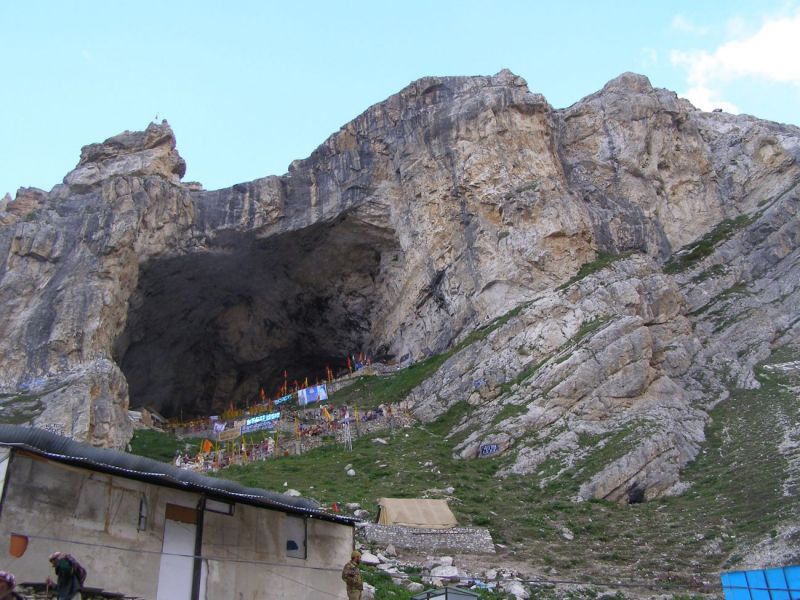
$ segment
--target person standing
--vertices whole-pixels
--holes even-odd
[[[58,600],[79,600],[82,586],[82,581],[85,575],[82,576],[82,569],[70,555],[60,552],[55,552],[49,556],[49,560],[55,571],[57,579],[54,583],[48,576],[48,584],[54,586]]]
[[[351,554],[351,559],[343,568],[341,577],[346,583],[348,600],[360,600],[363,588],[363,581],[359,567],[361,560],[361,553],[355,549]]]
[[[14,575],[5,571],[0,571],[0,600],[25,600],[25,598],[15,591],[16,583]]]

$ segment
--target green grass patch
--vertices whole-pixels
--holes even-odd
[[[569,345],[576,345],[582,341],[585,338],[598,330],[607,323],[611,321],[611,316],[599,316],[583,322],[577,332],[570,340]]]
[[[611,321],[611,317],[605,316],[599,316],[595,318],[584,322],[574,336],[553,353],[521,370],[513,379],[503,383],[500,387],[501,395],[509,394],[514,385],[519,385],[537,373],[548,361],[552,360],[557,364],[562,362],[568,359],[577,344],[592,333],[600,329],[602,326]],[[555,382],[550,389],[551,389],[561,382]],[[549,389],[543,393],[549,392]]]
[[[585,461],[581,463],[577,471],[580,476],[580,481],[587,480],[615,461],[620,459],[633,449],[642,438],[646,429],[646,425],[640,422],[634,422],[615,432],[603,436],[579,435],[579,445],[584,448],[594,448]]]
[[[733,219],[727,219],[718,224],[714,229],[699,240],[678,251],[662,268],[665,273],[674,274],[684,271],[711,254],[718,244],[729,239],[738,231],[755,221],[762,214],[759,212],[752,215],[740,215]]]
[[[454,347],[450,352],[453,354],[470,345],[478,341],[485,339],[488,335],[507,323],[511,319],[519,315],[524,308],[530,306],[531,302],[525,302],[512,309],[506,313],[496,318],[489,323],[473,331]]]
[[[518,385],[531,377],[546,363],[549,358],[548,358],[532,364],[521,371],[511,380],[505,382],[500,386],[501,394],[502,395],[509,393],[514,385]]]
[[[605,268],[612,264],[618,260],[631,256],[634,251],[630,251],[618,254],[602,251],[598,251],[594,260],[583,264],[575,275],[556,289],[560,290],[564,290],[574,283],[583,279],[588,276]]]
[[[482,327],[477,328],[446,352],[427,358],[393,374],[381,376],[365,376],[357,379],[354,383],[332,393],[331,400],[337,404],[355,405],[363,409],[370,409],[385,403],[394,403],[402,400],[415,388],[438,371],[445,361],[461,350],[475,343],[483,340],[490,334],[505,324],[512,318],[518,315],[531,302],[526,302],[509,311]]]
[[[724,265],[714,265],[708,269],[704,270],[690,280],[695,284],[700,283],[708,279],[713,278],[719,277],[725,275],[728,271],[728,267]]]
[[[518,416],[526,413],[528,408],[527,405],[519,405],[511,403],[506,403],[494,418],[492,423],[495,425],[509,418]]]
[[[363,580],[376,588],[375,595],[375,600],[410,600],[412,596],[411,592],[404,587],[394,583],[388,574],[373,567],[361,567],[362,575]]]
[[[154,430],[142,429],[135,431],[130,443],[131,453],[164,462],[173,462],[178,451],[182,453],[188,452],[191,457],[195,456],[199,450],[201,438],[193,438],[182,440],[171,434]]]
[[[376,588],[375,595],[375,600],[410,600],[414,594],[413,594],[404,587],[393,582],[390,575],[373,567],[363,566],[361,568],[363,580]],[[499,593],[483,590],[475,590],[481,600],[506,600],[512,596],[504,593]],[[433,586],[426,586],[426,590],[433,589]]]

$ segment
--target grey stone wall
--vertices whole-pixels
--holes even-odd
[[[358,525],[358,534],[365,542],[385,546],[391,544],[398,548],[403,548],[433,552],[474,553],[495,553],[493,541],[488,530],[484,528],[462,528],[440,529],[418,528],[399,526],[389,526],[372,523]]]

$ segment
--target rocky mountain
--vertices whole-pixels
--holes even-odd
[[[404,400],[418,419],[431,420],[466,400],[472,408],[453,431],[454,451],[467,460],[482,453],[513,458],[498,474],[538,474],[545,478],[610,444],[616,447],[582,483],[580,497],[636,502],[682,491],[680,471],[702,448],[709,411],[735,388],[759,387],[754,371],[775,349],[798,348],[800,129],[745,116],[701,112],[668,90],[654,89],[644,76],[626,73],[572,106],[556,111],[520,77],[503,70],[493,77],[425,77],[363,113],[324,142],[308,159],[293,162],[287,173],[211,192],[180,180],[186,170],[167,122],[84,147],[77,167],[53,190],[22,189],[0,211],[0,350],[2,419],[47,426],[98,445],[124,446],[131,434],[127,406],[152,406],[167,415],[210,414],[279,381],[284,370],[301,379],[340,364],[345,353],[361,351],[403,366],[449,350],[446,362]]]

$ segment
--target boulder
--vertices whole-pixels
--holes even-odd
[[[450,565],[451,566],[441,565],[443,566],[438,566],[431,569],[430,575],[432,578],[436,578],[444,580],[448,580],[450,579],[457,580],[459,577],[459,571],[457,567]]]
[[[376,566],[380,564],[380,559],[376,555],[366,551],[362,551],[361,563],[367,566]]]
[[[511,583],[504,584],[504,591],[514,596],[516,600],[528,600],[530,597],[530,593],[524,585],[520,582],[516,581],[509,582]]]

